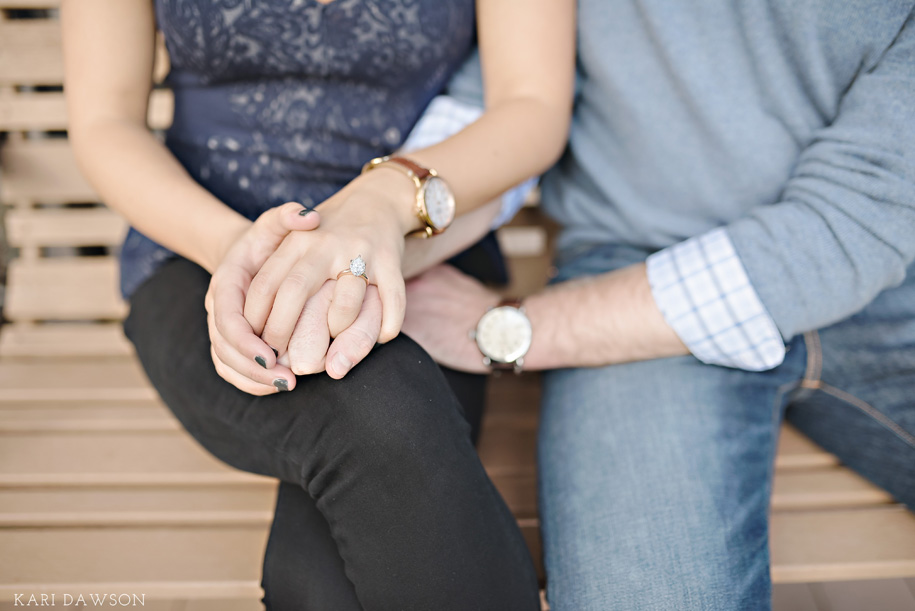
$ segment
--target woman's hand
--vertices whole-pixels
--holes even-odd
[[[213,273],[205,299],[212,357],[218,374],[242,391],[259,396],[293,388],[296,378],[288,367],[276,364],[276,356],[271,347],[254,332],[244,317],[245,296],[256,273],[291,231],[306,231],[314,229],[320,224],[320,215],[314,212],[300,215],[305,209],[298,203],[288,203],[265,212],[233,241]]]
[[[338,274],[350,267],[350,261],[360,255],[366,263],[366,273],[376,288],[383,309],[378,341],[384,343],[396,337],[402,325],[405,307],[404,282],[401,267],[404,248],[404,235],[419,222],[413,214],[414,189],[409,179],[394,171],[379,169],[359,177],[321,205],[321,227],[319,231],[289,233],[250,281],[244,306],[244,316],[250,328],[281,355],[286,352],[294,328],[308,301],[329,280],[335,280],[327,317],[329,337],[336,337],[354,322],[362,309],[368,286],[363,278],[347,274],[337,279]]]

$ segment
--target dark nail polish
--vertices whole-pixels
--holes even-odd
[[[301,216],[306,216],[313,211],[313,209],[307,208],[306,208],[297,213]]]
[[[289,391],[288,382],[282,378],[278,378],[273,381],[273,385],[280,391]]]
[[[267,367],[266,361],[264,357],[258,355],[254,357],[255,362],[262,367],[266,369]]]
[[[278,356],[278,350],[272,347],[271,348],[271,349],[274,353],[277,358]]]

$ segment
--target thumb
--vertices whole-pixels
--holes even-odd
[[[306,231],[316,229],[320,224],[320,216],[317,211],[307,208],[296,202],[289,202],[263,212],[254,223],[259,231],[269,235],[275,241],[281,241],[290,231]]]

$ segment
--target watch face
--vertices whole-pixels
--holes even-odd
[[[529,319],[517,308],[510,306],[501,306],[488,311],[479,321],[476,332],[476,341],[482,353],[494,361],[504,363],[512,363],[526,354],[531,345],[532,331]]]
[[[425,181],[423,193],[424,202],[430,223],[436,230],[443,230],[451,224],[455,214],[455,201],[450,188],[442,178],[432,176]]]

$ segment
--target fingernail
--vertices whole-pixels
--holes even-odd
[[[262,367],[266,369],[267,367],[266,361],[264,357],[263,357],[259,355],[254,357],[255,362]]]
[[[314,210],[310,208],[306,208],[297,213],[301,216],[306,216]]]
[[[343,353],[337,353],[333,360],[334,369],[337,374],[342,375],[346,374],[352,367],[352,363],[347,359]]]
[[[273,381],[273,385],[280,391],[289,391],[288,382],[282,378],[278,378]]]
[[[277,358],[279,356],[278,351],[278,350],[272,347],[271,348],[271,349],[274,353]]]

